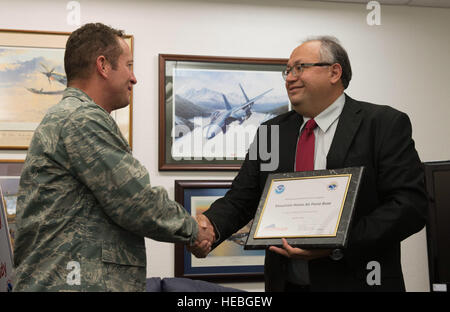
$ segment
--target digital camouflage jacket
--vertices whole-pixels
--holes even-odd
[[[145,291],[146,259],[144,236],[160,241],[192,243],[196,238],[198,231],[195,221],[183,207],[168,198],[167,192],[162,187],[151,187],[148,172],[132,155],[130,148],[112,117],[79,89],[69,87],[65,90],[62,100],[50,109],[36,130],[29,148],[21,177],[17,208],[17,233],[14,255],[16,274],[14,291]]]

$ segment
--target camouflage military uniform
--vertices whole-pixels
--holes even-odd
[[[36,130],[30,146],[22,174],[17,205],[17,238],[15,248],[16,277],[14,291],[145,291],[146,261],[144,237],[170,242],[176,241],[192,243],[198,235],[198,226],[183,207],[168,199],[165,189],[158,187],[151,187],[147,170],[132,156],[129,146],[119,130],[115,122],[107,112],[97,105],[83,91],[73,88],[67,88],[60,103],[50,109]],[[78,266],[71,266],[75,262]]]

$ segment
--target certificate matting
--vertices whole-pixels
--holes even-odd
[[[278,179],[272,180],[254,236],[256,238],[309,237],[335,237],[339,223],[349,184],[351,178],[351,174],[335,175]],[[297,190],[305,190],[306,196],[305,196]],[[323,192],[325,188],[328,192]]]
[[[290,245],[305,248],[342,248],[346,246],[350,224],[363,171],[363,167],[340,169],[271,174],[268,177],[245,247],[247,249],[261,249],[270,246],[282,246],[281,238],[286,238]]]

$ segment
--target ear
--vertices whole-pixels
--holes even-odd
[[[342,74],[342,68],[340,64],[336,63],[330,66],[330,80],[331,84],[335,84],[340,81]]]
[[[96,70],[102,77],[107,78],[110,69],[110,65],[105,56],[101,55],[97,57],[96,62]]]

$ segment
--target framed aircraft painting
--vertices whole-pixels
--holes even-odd
[[[16,150],[27,149],[32,137],[34,130],[40,122],[48,108],[58,103],[67,84],[67,80],[64,71],[64,57],[65,45],[70,33],[64,32],[30,31],[20,30],[0,30],[0,149],[12,149]],[[112,112],[112,116],[116,121],[128,142],[132,145],[132,94],[129,107]],[[126,36],[126,41],[133,51],[133,36]]]
[[[239,170],[243,160],[260,124],[291,109],[282,74],[288,59],[248,58],[159,54],[159,170]]]
[[[197,258],[188,252],[184,244],[180,243],[175,243],[175,277],[183,277],[217,282],[222,281],[235,281],[239,280],[252,281],[262,281],[265,250],[244,250],[244,244],[247,239],[251,224],[251,222],[225,240],[213,250],[204,258]],[[215,200],[224,196],[231,186],[232,180],[175,180],[175,200],[182,205],[194,217],[206,211]]]

